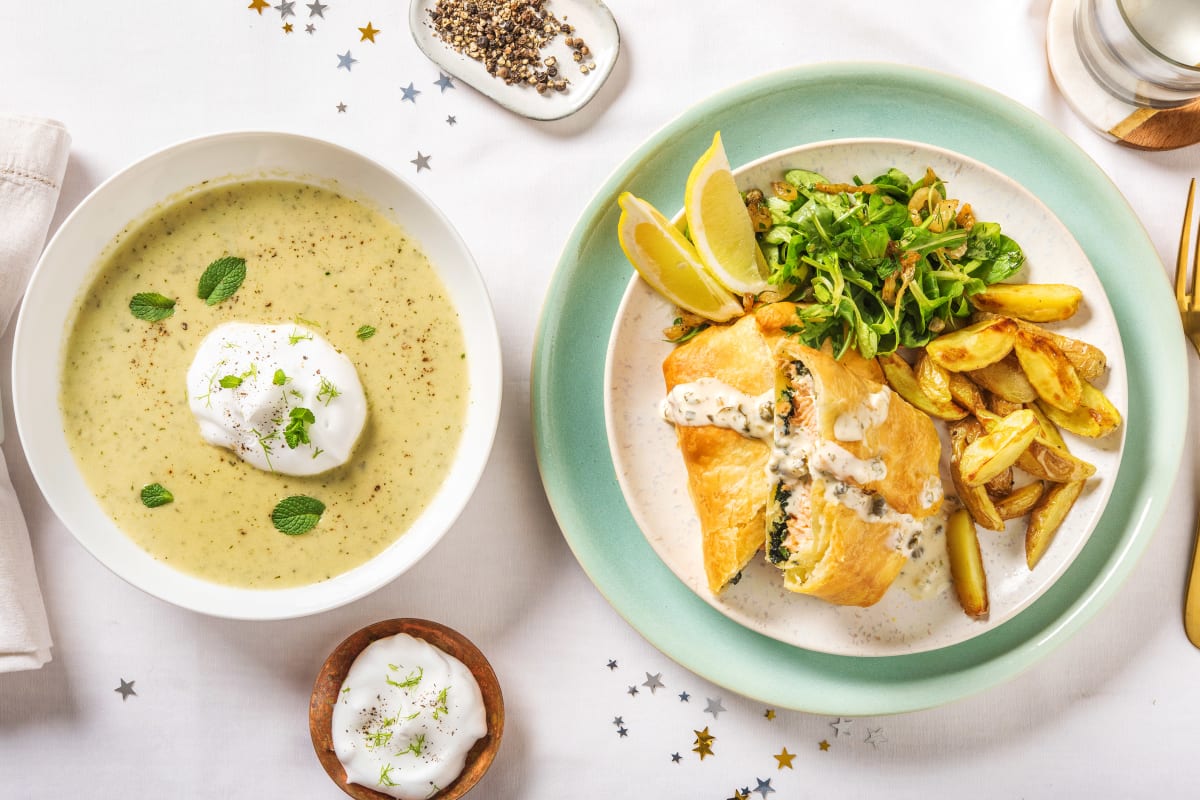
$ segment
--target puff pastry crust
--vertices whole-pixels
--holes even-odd
[[[745,567],[762,546],[766,504],[769,487],[765,476],[770,450],[768,442],[744,437],[735,431],[720,427],[679,425],[677,429],[678,442],[688,475],[688,488],[700,521],[705,572],[710,590],[716,594]],[[668,393],[678,385],[712,377],[752,396],[770,391],[774,383],[771,352],[752,315],[746,315],[731,325],[711,327],[672,351],[662,366]]]

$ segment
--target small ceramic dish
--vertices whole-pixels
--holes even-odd
[[[311,695],[309,715],[311,739],[318,759],[331,779],[348,795],[358,800],[392,800],[389,796],[362,785],[347,782],[346,773],[334,750],[332,738],[332,717],[345,677],[358,656],[370,643],[402,632],[421,639],[462,662],[476,679],[483,697],[488,733],[476,742],[468,754],[464,768],[455,781],[432,796],[429,800],[454,800],[466,794],[487,772],[499,748],[504,726],[504,704],[500,686],[494,671],[484,655],[471,641],[453,629],[435,622],[410,618],[399,618],[377,622],[353,633],[338,645],[329,656],[319,672]]]
[[[436,34],[430,20],[430,12],[438,5],[438,0],[412,0],[409,13],[410,30],[418,47],[445,72],[470,86],[512,112],[532,119],[545,121],[559,119],[573,114],[593,99],[610,75],[620,50],[620,32],[611,12],[601,0],[554,0],[546,6],[559,20],[574,27],[574,35],[585,39],[590,55],[584,62],[596,66],[584,75],[572,59],[572,51],[565,43],[565,36],[558,36],[541,52],[544,58],[554,57],[562,69],[559,75],[571,81],[566,92],[548,91],[541,95],[531,85],[509,84],[488,73],[483,64],[454,50]]]

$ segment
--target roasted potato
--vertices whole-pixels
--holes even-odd
[[[1067,412],[1073,411],[1079,407],[1082,388],[1082,382],[1073,366],[1063,353],[1046,339],[1033,334],[1024,328],[1017,330],[1014,347],[1021,368],[1041,399],[1047,404]]]
[[[1086,342],[1063,335],[1022,320],[1015,320],[1018,327],[1047,340],[1060,349],[1076,369],[1080,377],[1089,381],[1094,381],[1104,373],[1107,367],[1106,356],[1099,348]],[[996,318],[998,316],[989,312],[978,311],[971,315],[973,323]]]
[[[1025,404],[1021,403],[1012,402],[994,394],[987,395],[986,405],[987,409],[999,417],[1003,417],[1022,409],[1025,408]]]
[[[949,372],[938,365],[925,353],[921,353],[917,361],[914,371],[918,384],[924,393],[934,402],[940,406],[948,406],[953,404],[949,383]]]
[[[978,409],[986,407],[986,402],[981,388],[964,373],[952,372],[947,371],[951,396],[954,402],[972,412]]]
[[[989,495],[995,498],[1001,498],[1007,496],[1013,490],[1014,480],[1014,474],[1013,469],[1009,467],[998,474],[985,483],[984,486]]]
[[[941,336],[926,344],[926,353],[940,366],[950,371],[967,372],[983,368],[1004,358],[1013,348],[1017,326],[1016,322],[1010,318],[996,316]]]
[[[964,449],[960,460],[964,483],[969,486],[980,486],[1014,464],[1040,431],[1039,423],[1033,413],[1026,409],[1022,409],[1006,416],[992,426],[985,435],[979,437]]]
[[[946,529],[946,540],[954,588],[965,613],[970,617],[978,619],[987,616],[989,609],[986,578],[975,524],[966,509],[960,509],[951,514]]]
[[[1082,291],[1076,287],[1063,284],[994,284],[970,297],[969,301],[977,309],[1032,322],[1048,322],[1068,319],[1076,313],[1082,299]]]
[[[1057,483],[1062,483],[1088,479],[1095,473],[1095,466],[1076,457],[1064,449],[1052,444],[1039,434],[1016,462],[1016,466],[1035,477]]]
[[[1028,514],[1042,496],[1045,490],[1045,484],[1041,481],[1033,481],[1011,491],[1006,497],[999,499],[995,502],[995,508],[1003,520],[1014,519]]]
[[[1122,422],[1120,413],[1104,394],[1086,381],[1083,381],[1079,405],[1074,411],[1066,412],[1044,402],[1039,403],[1041,410],[1059,427],[1075,434],[1091,438],[1100,438],[1116,430]]]
[[[915,407],[933,417],[948,420],[958,420],[967,416],[967,412],[951,402],[941,403],[926,394],[909,364],[896,353],[877,357],[878,362],[881,367],[889,385],[904,399]]]
[[[1026,376],[1016,356],[1011,353],[1004,358],[981,369],[968,373],[970,377],[977,385],[1010,402],[1023,404],[1037,400],[1038,394]]]
[[[989,530],[1004,531],[1005,525],[985,487],[981,486],[968,486],[963,479],[961,467],[961,456],[966,447],[975,439],[984,434],[982,425],[973,417],[949,424],[951,447],[950,472],[957,495],[972,517],[979,525]]]
[[[1029,568],[1033,569],[1045,553],[1057,530],[1078,498],[1084,486],[1084,481],[1073,482],[1053,485],[1042,497],[1031,511],[1025,538],[1026,561]]]

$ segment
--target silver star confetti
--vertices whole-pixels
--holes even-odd
[[[618,665],[616,660],[609,660],[606,665],[608,669],[613,670],[617,669]],[[454,119],[452,117],[448,119]]]
[[[713,713],[714,719],[718,719],[718,714],[727,710],[723,707],[721,698],[707,698],[707,705],[703,713]]]
[[[305,26],[305,31],[310,34],[313,34],[315,31],[315,25],[310,23]]]
[[[280,13],[281,19],[286,20],[288,16],[294,16],[295,14],[294,10],[295,0],[281,0],[280,4],[272,7]]]
[[[679,694],[678,696],[681,702],[689,702],[690,694],[685,691]]]
[[[877,728],[873,729],[868,729],[868,734],[864,741],[872,746],[877,748],[879,744],[885,743],[888,741],[881,728]]]
[[[681,753],[676,752],[671,755],[671,759],[673,763],[680,763],[682,759]]]
[[[424,169],[428,169],[431,170],[429,163],[431,156],[421,154],[419,150],[416,158],[410,161],[410,163],[414,164],[418,173]]]
[[[836,733],[836,736],[851,736],[850,727],[853,721],[841,718],[839,718],[834,722],[830,723],[831,727],[833,727]]]
[[[771,779],[764,780],[756,778],[757,786],[754,791],[760,794],[764,799],[768,793],[776,792],[776,790],[771,787]]]
[[[324,19],[323,11],[329,7],[327,4],[323,4],[318,0],[313,0],[315,1],[306,5],[309,10],[309,18],[316,17]]]
[[[451,77],[443,73],[439,73],[439,79],[434,83],[441,88],[442,93],[444,93],[446,89],[451,89],[456,88]]]
[[[359,60],[352,58],[351,51],[348,50],[344,55],[338,53],[337,57],[339,62],[337,67],[338,69],[345,68],[348,72],[351,71],[352,65]]]
[[[623,727],[619,727],[617,730],[619,737],[623,738],[627,737],[627,733],[628,733],[627,729]]]
[[[347,109],[347,105],[343,102],[339,102],[336,106],[338,113],[345,113]]]
[[[619,716],[614,718],[613,724],[619,727],[623,725],[623,718]]]
[[[453,126],[457,124],[456,116],[450,115],[446,119],[447,124]],[[612,662],[613,666],[609,668],[615,668],[615,662]]]
[[[415,88],[412,82],[407,87],[402,89],[402,97],[401,101],[409,101],[415,104],[416,98],[421,92]]]
[[[627,694],[634,696],[638,695],[638,690],[636,686],[632,685],[628,687]]]
[[[120,678],[120,686],[113,690],[121,695],[124,702],[131,695],[136,696],[136,693],[133,688],[135,681],[126,681],[122,678]]]
[[[641,685],[649,688],[653,695],[657,688],[665,687],[661,680],[662,674],[660,673],[653,675],[647,672],[646,675],[647,680],[642,683]]]

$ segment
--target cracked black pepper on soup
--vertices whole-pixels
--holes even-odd
[[[545,0],[440,0],[429,12],[434,32],[454,50],[482,63],[489,74],[510,84],[532,85],[540,94],[549,91],[566,92],[571,82],[563,75],[556,56],[543,57],[543,51],[557,36],[562,35],[580,72],[585,75],[596,69],[590,49],[582,37],[574,36],[575,28],[545,8]]]
[[[381,211],[327,189],[292,181],[258,180],[209,187],[169,200],[126,228],[101,256],[90,284],[80,296],[63,358],[60,399],[66,438],[88,485],[115,525],[155,558],[207,580],[242,587],[279,588],[313,583],[341,574],[380,553],[408,530],[447,476],[465,424],[468,389],[465,343],[458,316],[437,273],[413,240]],[[354,363],[368,403],[366,424],[347,464],[316,475],[294,477],[252,466],[229,450],[204,442],[190,407],[186,374],[202,339],[219,324],[233,321],[290,326],[300,319]],[[212,305],[197,295],[197,282],[210,262],[244,258],[244,280]],[[317,500],[299,511],[320,517],[286,530],[273,522],[273,508],[291,495]],[[160,314],[131,314],[131,296],[158,293]],[[261,369],[262,391],[287,391],[288,377]],[[212,384],[214,392],[238,392],[250,379],[243,375]],[[308,404],[317,424],[342,398]],[[280,454],[289,444],[278,437],[264,444]],[[156,483],[148,503],[141,489]]]

